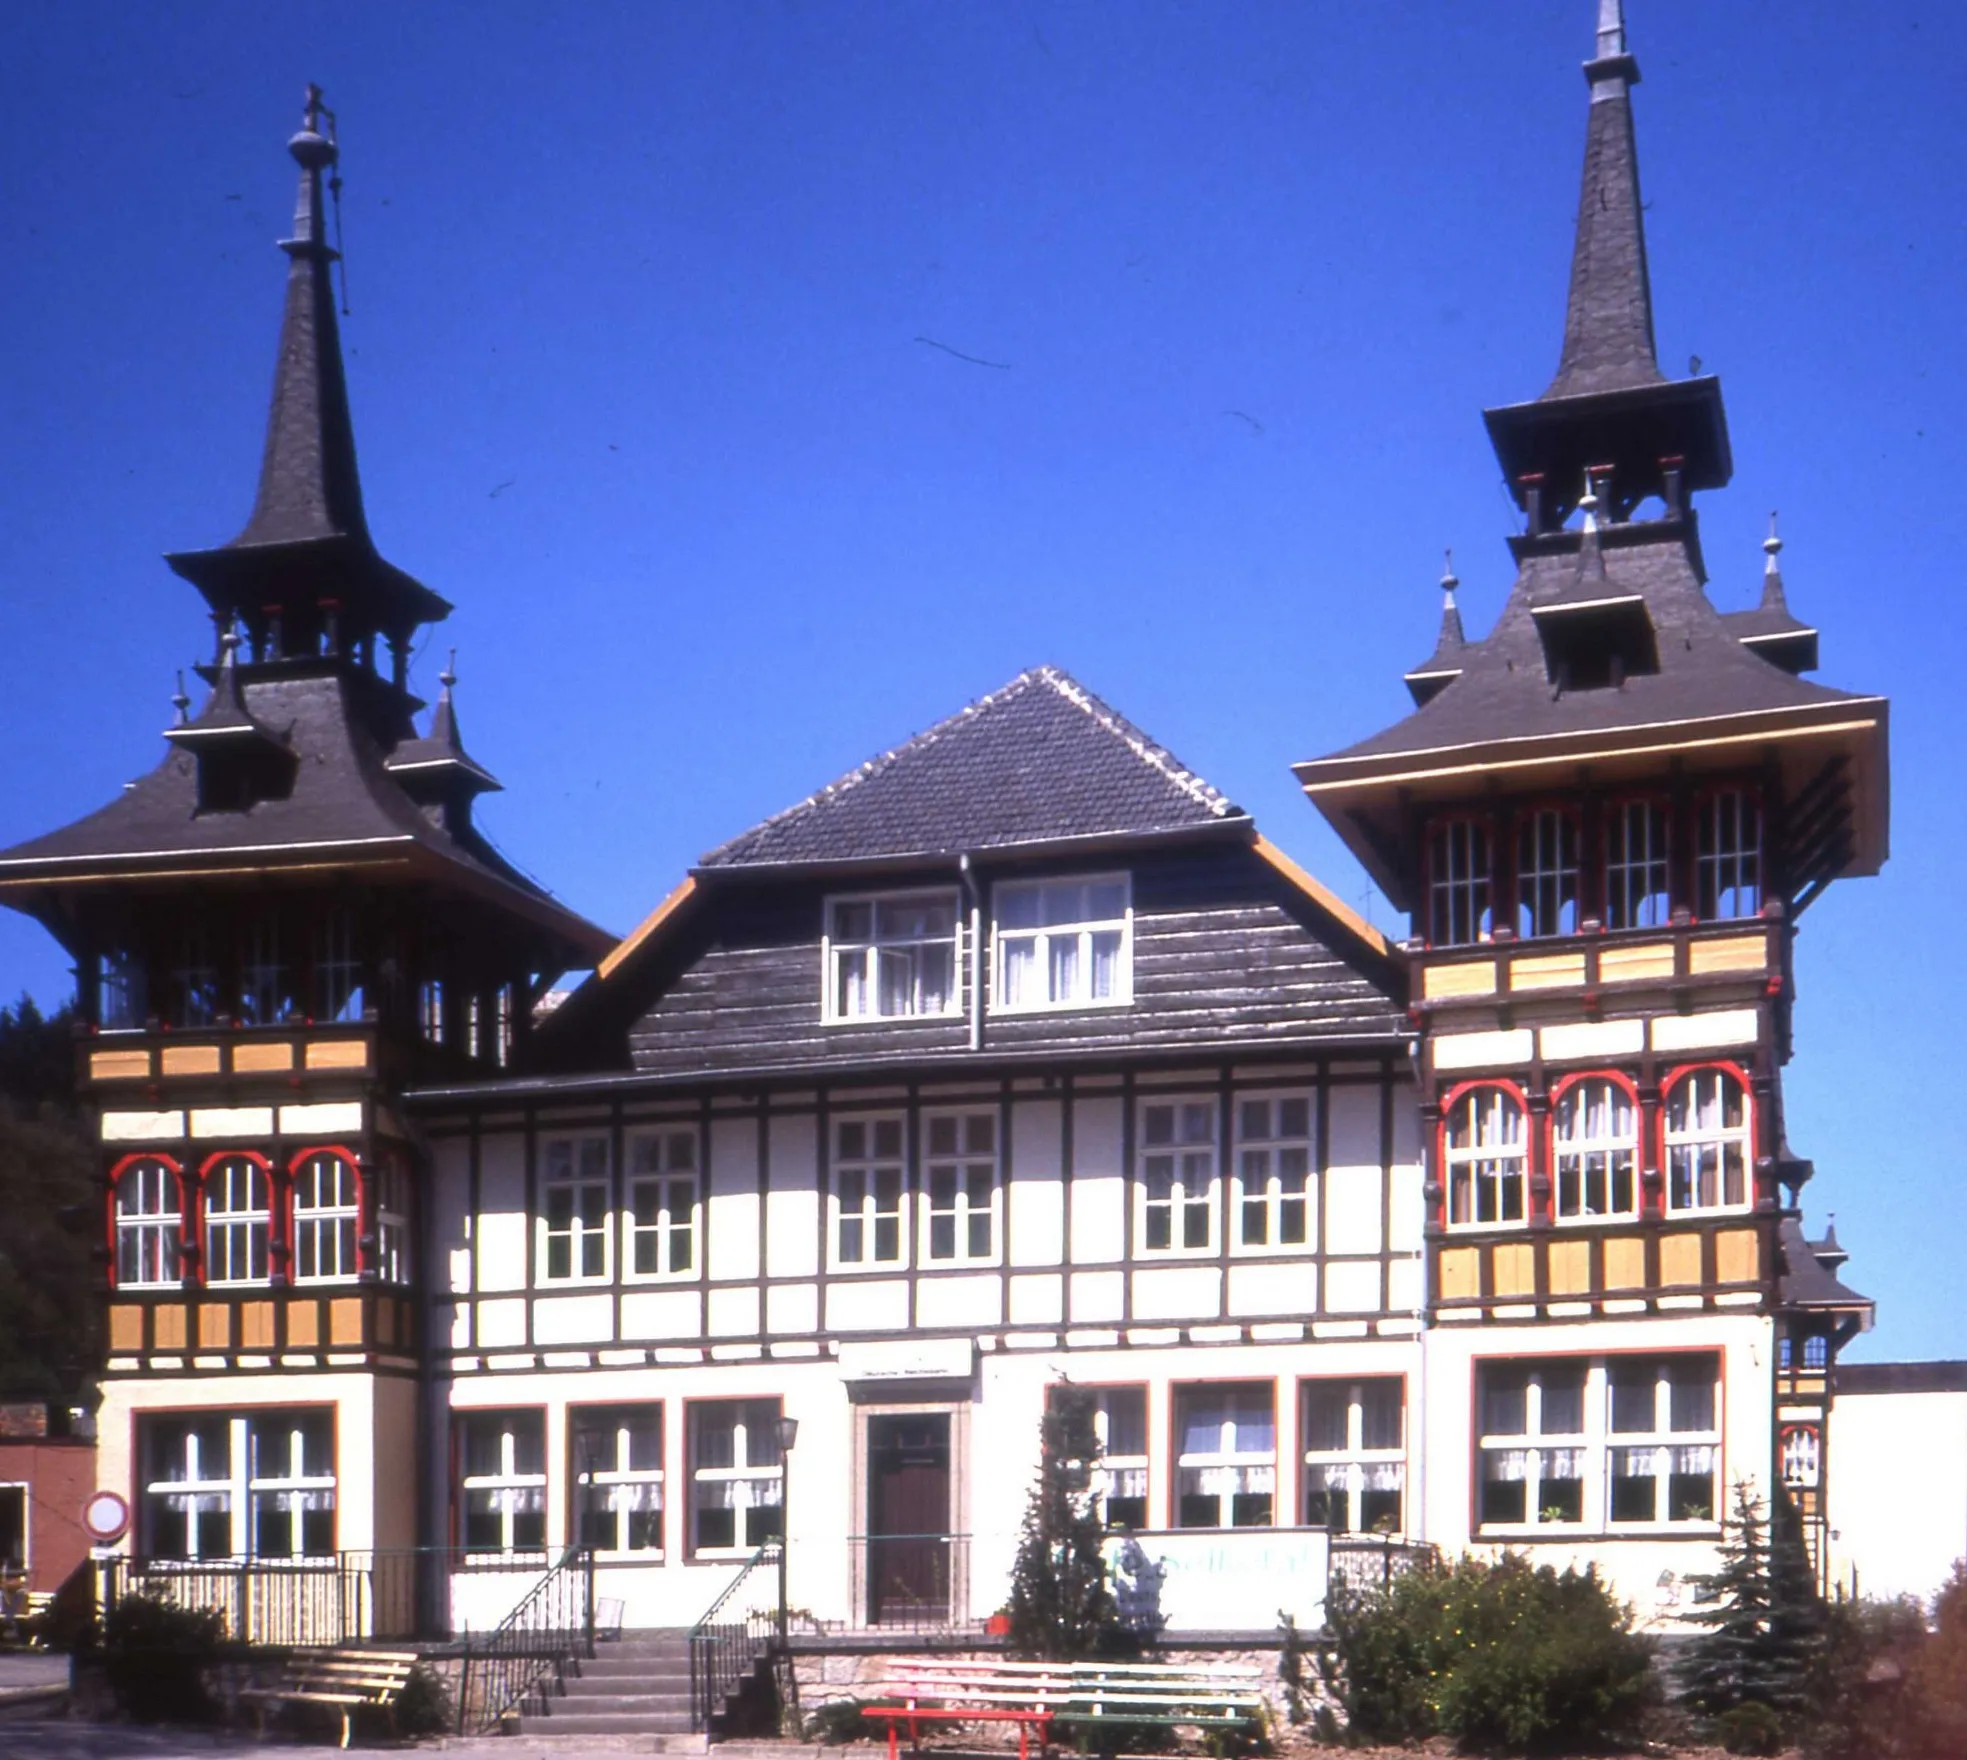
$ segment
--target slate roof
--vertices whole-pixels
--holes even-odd
[[[1782,1267],[1779,1279],[1779,1295],[1784,1307],[1825,1310],[1861,1310],[1868,1328],[1874,1305],[1872,1300],[1846,1287],[1817,1255],[1804,1235],[1800,1221],[1791,1215],[1780,1221],[1778,1235]]]
[[[700,867],[710,870],[834,865],[1111,839],[1153,837],[1249,823],[1247,814],[1062,670],[1041,665],[703,856]]]

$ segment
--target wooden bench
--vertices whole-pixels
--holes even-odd
[[[340,1649],[297,1652],[287,1660],[277,1685],[243,1690],[240,1697],[257,1701],[262,1735],[266,1706],[273,1704],[324,1704],[337,1710],[341,1719],[340,1747],[349,1746],[353,1713],[360,1706],[375,1706],[385,1711],[394,1733],[394,1706],[419,1659],[413,1652]]]
[[[1053,1724],[1114,1724],[1231,1729],[1249,1728],[1261,1722],[1260,1670],[1246,1665],[1199,1669],[1164,1664],[991,1662],[914,1659],[896,1662],[894,1678],[882,1685],[903,1703],[865,1706],[862,1715],[886,1721],[890,1760],[898,1760],[899,1731],[907,1726],[912,1748],[919,1749],[922,1723],[1012,1721],[1018,1723],[1020,1760],[1029,1760],[1029,1739],[1035,1731],[1042,1749],[1049,1751]]]

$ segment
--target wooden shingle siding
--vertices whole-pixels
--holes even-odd
[[[1404,1018],[1378,982],[1340,957],[1314,928],[1315,914],[1289,884],[1241,845],[1138,857],[1131,865],[1135,914],[1132,1004],[1018,1016],[985,1012],[984,1051],[1100,1052],[1189,1046],[1394,1040],[1405,1031]],[[958,1054],[970,1043],[968,1015],[857,1025],[822,1022],[822,888],[794,882],[767,890],[734,891],[714,901],[697,947],[629,1031],[634,1067],[648,1073],[810,1062],[840,1066],[880,1058]],[[894,886],[951,880],[946,874],[896,877]],[[1101,867],[1129,865],[1111,857]]]

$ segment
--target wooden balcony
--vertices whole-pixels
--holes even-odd
[[[376,1070],[379,1051],[373,1024],[353,1023],[331,1026],[105,1034],[84,1042],[81,1076],[102,1101],[112,1101],[120,1091],[243,1079],[256,1084],[274,1079],[288,1085],[295,1076],[365,1076]]]
[[[1767,918],[1640,931],[1592,932],[1548,940],[1487,942],[1474,947],[1433,948],[1417,954],[1417,1006],[1430,1012],[1465,1006],[1491,1007],[1569,993],[1616,995],[1656,990],[1754,985],[1782,972],[1781,920]]]

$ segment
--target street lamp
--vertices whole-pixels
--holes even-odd
[[[779,1646],[782,1653],[789,1648],[789,1616],[787,1586],[787,1566],[790,1530],[789,1521],[789,1494],[790,1456],[796,1442],[799,1425],[796,1419],[780,1415],[776,1423],[776,1432],[781,1458],[781,1531],[778,1561],[778,1634]]]

